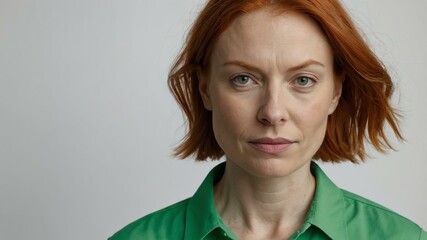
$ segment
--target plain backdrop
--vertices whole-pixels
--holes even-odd
[[[69,239],[105,239],[127,224],[146,214],[192,195],[207,173],[217,162],[196,163],[192,159],[178,160],[172,157],[172,150],[184,135],[183,116],[167,88],[166,80],[169,68],[183,43],[185,34],[204,2],[200,0],[176,0],[160,1],[138,0],[0,0],[0,239],[35,239],[46,240]],[[416,222],[427,230],[427,140],[427,73],[427,0],[400,1],[380,0],[345,0],[344,3],[371,46],[389,69],[396,83],[397,89],[393,102],[402,112],[401,127],[407,140],[403,143],[395,143],[396,150],[384,155],[372,152],[372,159],[361,165],[343,164],[322,166],[337,185],[378,202]]]

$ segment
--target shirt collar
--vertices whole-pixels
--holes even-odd
[[[225,161],[212,169],[202,183],[192,198],[190,198],[187,209],[186,220],[185,239],[203,239],[218,228],[222,228],[220,229],[229,236],[234,234],[229,230],[227,229],[216,210],[214,200],[214,185],[222,176],[225,170]]]
[[[312,162],[311,167],[311,171],[316,179],[316,188],[315,197],[312,203],[306,222],[311,224],[317,227],[330,237],[332,239],[347,239],[346,234],[346,230],[347,228],[344,213],[345,204],[344,197],[342,190],[333,183],[316,163]]]
[[[320,229],[332,239],[346,239],[346,222],[344,216],[344,198],[342,190],[337,187],[326,175],[316,163],[311,162],[311,171],[316,179],[316,190],[315,195],[304,225],[309,224],[313,225]],[[216,210],[214,200],[214,185],[223,175],[225,168],[225,161],[211,170],[189,202],[187,207],[186,220],[185,239],[203,239],[213,231],[219,228],[229,236],[235,235],[225,226]]]

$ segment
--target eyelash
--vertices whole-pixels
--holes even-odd
[[[306,91],[318,82],[312,77],[306,76],[300,76],[289,82],[289,86],[295,88],[300,91]],[[241,74],[234,76],[231,78],[231,82],[237,87],[242,88],[247,87],[253,84],[257,84],[253,77],[247,74]],[[297,81],[302,79],[306,79],[310,82],[305,85],[299,85],[298,86]],[[246,83],[239,83],[238,80],[240,78],[247,78],[248,82]],[[251,81],[252,81],[252,83],[248,83]]]
[[[299,89],[307,89],[311,87],[315,84],[316,84],[316,79],[315,81],[312,77],[306,76],[301,76],[294,79],[294,80],[290,82],[290,86],[295,87]],[[305,79],[310,80],[308,81],[310,82],[305,85],[297,85],[296,82],[301,79]]]
[[[253,77],[249,75],[245,74],[240,74],[235,76],[234,75],[231,79],[231,82],[238,87],[245,87],[251,84],[245,83],[247,84],[243,84],[238,82],[238,78],[247,78],[249,82],[250,81],[251,81],[256,84],[256,82],[257,81],[253,80]]]

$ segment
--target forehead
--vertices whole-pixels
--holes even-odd
[[[239,58],[239,60],[261,60],[267,58],[275,58],[283,64],[289,64],[289,61],[297,61],[303,58],[318,58],[319,61],[332,62],[332,50],[326,37],[321,29],[316,22],[306,15],[292,11],[287,11],[279,14],[268,8],[262,8],[237,17],[224,32],[220,36],[214,48],[212,59],[219,58]]]

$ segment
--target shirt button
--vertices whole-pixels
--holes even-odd
[[[226,237],[227,237],[227,233],[225,232],[223,232],[223,236]]]

